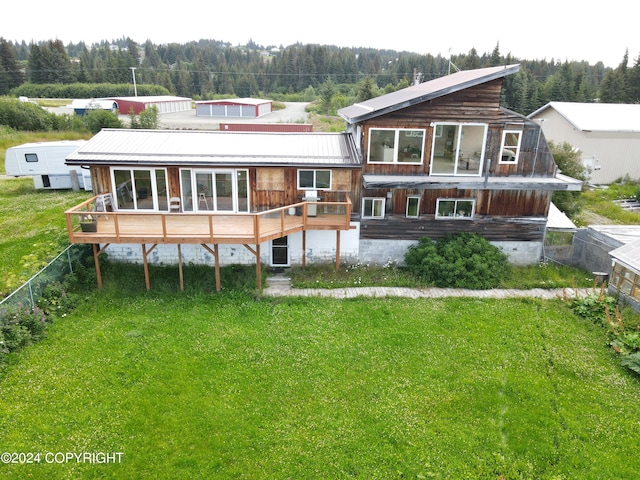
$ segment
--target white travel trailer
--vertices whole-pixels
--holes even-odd
[[[65,159],[87,141],[83,140],[69,141],[35,142],[7,148],[5,159],[5,168],[7,176],[29,176],[33,177],[35,189],[73,189],[77,177],[77,187],[89,191],[93,190],[89,170],[74,166],[65,165]]]

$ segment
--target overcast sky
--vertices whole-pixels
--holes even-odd
[[[315,1],[235,1],[193,0],[184,4],[178,1],[160,2],[112,0],[105,2],[70,0],[35,0],[25,1],[12,0],[0,8],[3,19],[0,36],[10,41],[36,41],[58,39],[65,43],[82,41],[89,43],[128,37],[141,44],[148,39],[156,44],[172,42],[183,43],[193,40],[212,39],[243,45],[250,39],[261,45],[287,46],[297,42],[356,47],[403,50],[424,54],[443,55],[467,53],[474,47],[479,55],[490,53],[498,43],[501,52],[522,59],[586,60],[592,64],[601,61],[607,66],[616,67],[629,49],[629,66],[633,66],[640,50],[640,38],[637,33],[637,19],[631,3],[613,0],[604,3],[570,2],[559,0],[541,0],[529,2],[460,0],[439,2],[420,0],[411,2],[323,0]]]

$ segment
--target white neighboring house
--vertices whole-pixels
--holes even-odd
[[[580,150],[582,161],[589,170],[589,184],[609,184],[627,175],[633,179],[640,179],[640,104],[630,104],[577,103],[567,102],[551,102],[532,113],[527,117],[541,123],[543,132],[547,140],[559,145],[565,142]]]
[[[5,159],[5,169],[7,175],[16,177],[29,176],[33,177],[35,189],[74,189],[72,171],[78,182],[77,187],[89,191],[93,189],[89,170],[76,166],[68,166],[65,162],[67,157],[85,144],[86,140],[35,142],[7,148]]]

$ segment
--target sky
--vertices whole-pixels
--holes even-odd
[[[377,48],[445,56],[467,53],[474,47],[479,55],[492,52],[497,44],[501,54],[528,60],[587,61],[591,64],[601,61],[608,67],[617,67],[628,49],[630,67],[638,57],[640,48],[635,15],[628,1],[612,0],[587,8],[583,2],[540,0],[531,2],[459,0],[438,2],[419,0],[413,2],[321,0],[315,2],[264,0],[225,1],[221,2],[193,0],[185,4],[171,0],[167,3],[124,0],[110,0],[106,2],[31,0],[24,4],[15,0],[0,8],[3,19],[0,36],[9,41],[35,42],[59,39],[65,44],[83,41],[88,44],[127,37],[142,45],[148,39],[155,44],[211,39],[242,45],[251,39],[259,45],[285,47],[295,43]]]

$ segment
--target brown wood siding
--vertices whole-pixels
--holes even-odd
[[[473,220],[458,220],[436,219],[433,215],[424,216],[419,219],[409,219],[399,215],[391,215],[382,220],[361,220],[360,235],[361,239],[386,239],[391,240],[400,238],[404,240],[417,240],[422,237],[426,237],[436,240],[450,233],[476,233],[491,241],[542,241],[544,237],[545,218],[535,218],[525,219],[519,218],[487,217],[477,218]]]
[[[301,202],[306,193],[305,190],[298,190],[297,167],[284,168],[280,167],[263,167],[257,168],[248,168],[251,210],[254,212],[277,208]],[[344,202],[346,195],[350,196],[355,208],[357,204],[359,212],[359,198],[356,203],[353,198],[359,194],[361,177],[359,169],[332,169],[332,189],[319,191],[322,201],[333,202]],[[111,175],[109,166],[92,167],[92,173],[95,193],[106,193],[111,191]],[[181,196],[180,169],[187,169],[192,167],[185,166],[180,168],[176,167],[167,168],[169,196]],[[236,168],[247,168],[240,166]],[[159,168],[150,166],[149,168]]]
[[[502,78],[490,82],[397,111],[384,116],[363,122],[362,148],[364,161],[362,174],[391,175],[412,175],[429,174],[429,165],[433,140],[434,129],[431,125],[436,122],[481,123],[488,125],[484,170],[487,160],[490,166],[490,174],[498,176],[519,175],[552,176],[556,168],[544,137],[540,135],[540,126],[535,122],[499,106]],[[373,128],[415,128],[427,130],[424,146],[424,162],[420,165],[407,165],[394,163],[384,164],[368,164],[369,130]],[[498,164],[504,129],[523,130],[519,159],[516,165]]]
[[[387,198],[387,193],[391,192],[391,206],[387,205],[387,212],[397,215],[405,215],[408,196],[420,196],[419,215],[435,215],[437,199],[471,199],[476,200],[476,215],[484,215],[502,217],[546,217],[552,192],[528,190],[461,190],[455,189],[426,190],[422,191],[415,189],[386,189],[366,190],[364,197]],[[414,222],[420,219],[413,219]]]

